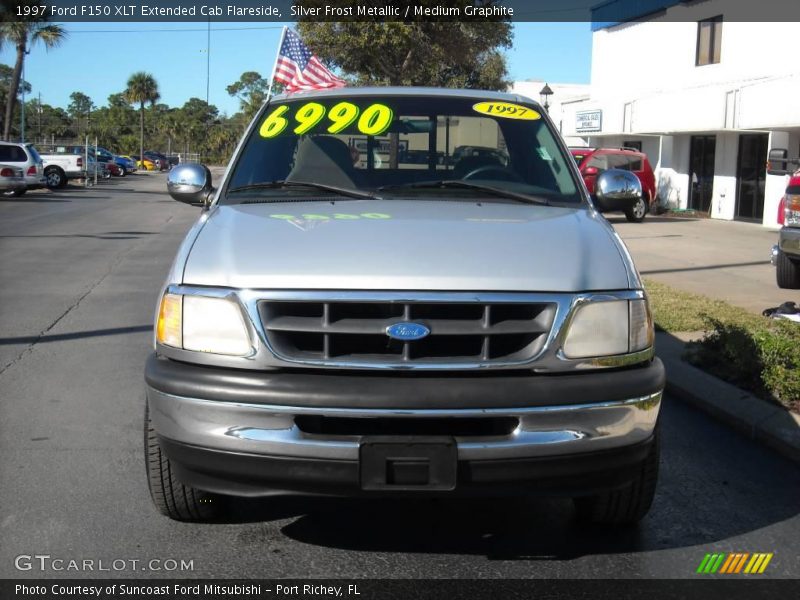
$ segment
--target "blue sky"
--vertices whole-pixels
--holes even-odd
[[[69,38],[61,47],[48,52],[38,46],[27,56],[25,78],[33,85],[33,95],[41,94],[43,103],[66,107],[71,93],[78,90],[89,95],[98,106],[105,105],[109,94],[122,91],[130,74],[141,69],[152,73],[158,82],[163,102],[178,107],[191,97],[206,98],[207,29],[204,23],[68,23],[63,25],[69,32]],[[591,48],[590,22],[573,23],[515,23],[514,46],[507,53],[511,79],[542,79],[552,82],[589,83]],[[229,115],[238,109],[238,101],[227,94],[224,88],[238,79],[243,71],[255,70],[268,77],[271,72],[282,24],[265,22],[221,22],[212,24],[210,74],[210,102]],[[8,47],[0,53],[0,62],[13,66],[14,56]]]

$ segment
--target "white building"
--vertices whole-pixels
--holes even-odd
[[[786,184],[786,177],[766,174],[768,149],[787,148],[790,158],[800,155],[800,55],[797,51],[798,24],[738,22],[725,20],[726,1],[710,0],[690,3],[664,0],[661,12],[638,16],[638,21],[594,26],[590,97],[560,102],[558,116],[551,111],[554,120],[561,121],[563,136],[581,136],[592,146],[614,147],[637,146],[647,154],[657,173],[660,202],[673,208],[691,208],[709,213],[713,218],[750,220],[774,227],[777,223],[777,206]],[[610,0],[603,8],[626,0]]]

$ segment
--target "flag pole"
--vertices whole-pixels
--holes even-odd
[[[273,84],[281,49],[285,38],[286,33],[288,26],[283,26],[281,35],[278,44],[278,46],[272,71],[270,78],[269,86],[266,101],[268,103],[272,95]]]

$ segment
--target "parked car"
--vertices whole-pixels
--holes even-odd
[[[0,191],[5,195],[9,195],[18,196],[23,194],[26,188],[24,173],[22,169],[13,165],[4,164],[0,164]]]
[[[116,155],[114,159],[117,165],[121,166],[122,172],[121,176],[125,176],[129,173],[135,173],[138,169],[136,161],[129,157],[128,156]]]
[[[160,153],[152,151],[145,151],[144,156],[149,159],[155,164],[157,169],[161,171],[168,170],[172,167],[171,166],[169,160],[166,156]]]
[[[647,157],[644,153],[632,149],[596,148],[570,148],[573,157],[577,163],[590,194],[594,194],[597,177],[603,172],[609,169],[619,169],[632,172],[636,175],[641,184],[643,194],[641,199],[633,202],[613,203],[608,211],[623,211],[628,221],[635,222],[641,222],[649,211],[656,199],[656,188],[655,175]]]
[[[148,171],[154,171],[158,170],[158,167],[154,161],[146,157],[143,158],[135,154],[132,158],[136,162],[137,168],[142,169]]]
[[[89,157],[87,167],[87,175],[90,179],[94,179],[96,170],[96,175],[97,179],[108,179],[111,177],[111,173],[108,168],[109,163],[105,162],[96,161],[93,157]]]
[[[367,497],[490,494],[567,494],[574,497],[578,515],[591,522],[635,523],[648,512],[655,490],[658,468],[658,416],[665,380],[663,365],[655,355],[652,318],[643,284],[622,241],[595,209],[551,119],[538,103],[513,95],[473,90],[386,87],[340,89],[274,97],[260,109],[217,188],[206,165],[182,164],[169,171],[167,189],[174,199],[203,207],[202,216],[186,236],[159,297],[155,316],[154,351],[146,363],[145,447],[149,492],[158,511],[181,521],[211,518],[221,505],[215,494],[267,497],[286,492]],[[418,164],[355,164],[349,143],[355,136],[437,154]],[[597,177],[597,204],[616,196],[641,197],[641,184],[633,173],[611,169]],[[434,157],[462,139],[478,139],[510,157],[504,166],[492,155],[464,157],[465,164],[437,165]],[[313,124],[303,116],[311,109],[321,116]]]
[[[120,177],[125,176],[126,172],[124,170],[116,161],[110,161],[105,164],[105,169],[109,172],[111,176]]]
[[[3,191],[4,195],[22,196],[27,190],[45,187],[45,179],[42,159],[32,144],[20,143],[0,142],[0,163],[12,167],[20,168],[23,173],[24,186],[19,186]]]
[[[782,227],[779,233],[778,244],[772,248],[772,264],[776,266],[776,276],[777,284],[780,288],[793,289],[800,289],[800,171],[797,171],[789,180],[786,191],[779,204],[778,215],[778,222]]]

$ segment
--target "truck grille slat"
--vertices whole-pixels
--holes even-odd
[[[257,306],[269,346],[282,359],[295,362],[322,361],[331,366],[361,363],[384,365],[406,365],[447,362],[472,364],[530,360],[541,351],[554,321],[556,303],[538,302],[439,302],[351,301],[261,300]],[[386,329],[405,320],[424,325],[431,331],[426,337],[412,341],[397,340],[387,336]]]

